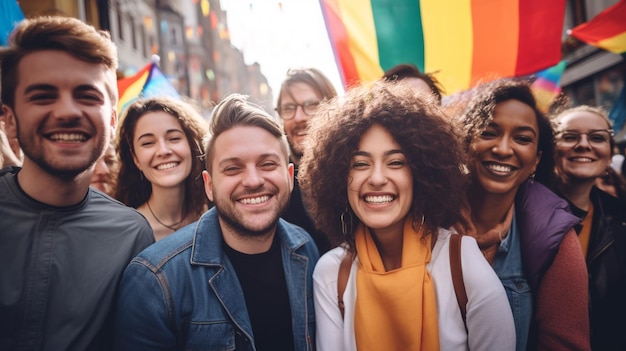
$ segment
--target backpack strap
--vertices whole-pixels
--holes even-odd
[[[466,315],[466,307],[468,300],[463,278],[461,255],[461,243],[462,235],[454,233],[450,237],[449,243],[450,257],[450,265],[453,285],[457,301],[466,330],[467,332]]]
[[[344,313],[345,307],[343,299],[343,295],[347,286],[348,281],[354,255],[350,252],[346,250],[345,254],[341,262],[339,267],[337,284],[338,294],[338,306],[340,310],[343,319]]]

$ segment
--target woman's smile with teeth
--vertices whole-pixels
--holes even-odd
[[[393,201],[394,197],[390,195],[384,195],[380,196],[365,196],[365,202],[370,203],[385,203]]]
[[[590,158],[584,157],[578,157],[574,158],[570,158],[570,161],[575,162],[592,162],[594,161]]]
[[[159,170],[163,170],[172,168],[178,165],[178,163],[176,162],[168,162],[170,163],[161,164],[156,167]]]
[[[512,171],[512,167],[507,165],[497,164],[487,164],[486,167],[491,170],[502,173],[507,173]]]
[[[246,204],[257,204],[262,203],[268,201],[270,197],[267,195],[263,195],[265,196],[261,196],[252,198],[246,198],[239,200],[241,203]]]

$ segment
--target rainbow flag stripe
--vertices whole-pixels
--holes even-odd
[[[117,83],[119,98],[117,109],[119,115],[132,102],[139,98],[144,98],[161,96],[165,96],[179,98],[180,96],[176,90],[155,63],[151,63],[145,66],[134,75],[130,77],[118,80]]]
[[[382,77],[384,71],[399,63],[412,63],[425,72],[434,73],[449,94],[470,88],[477,83],[503,77],[528,75],[558,63],[561,57],[560,49],[565,7],[565,0],[445,0],[320,0],[327,30],[343,82],[346,88],[359,81],[371,81]]]
[[[622,0],[612,6],[607,8],[592,19],[574,28],[570,32],[571,35],[591,45],[596,46],[617,54],[621,54],[626,52],[626,0]]]

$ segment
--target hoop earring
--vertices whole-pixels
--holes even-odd
[[[424,223],[425,219],[424,215],[422,215],[421,220],[419,227],[418,229],[417,224],[417,219],[414,215],[412,223],[412,227],[415,232],[417,232],[423,228]]]
[[[529,180],[531,184],[534,183],[535,178],[536,174],[536,172],[534,172],[530,175]]]
[[[348,235],[352,230],[352,216],[347,206],[346,205],[346,209],[341,213],[340,218],[342,229],[343,236],[344,235]],[[346,220],[347,218],[348,222]]]

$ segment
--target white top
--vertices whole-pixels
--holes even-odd
[[[463,275],[468,299],[466,319],[469,332],[469,339],[464,326],[453,287],[449,257],[449,246],[450,230],[440,229],[436,244],[433,249],[431,262],[427,266],[435,284],[440,342],[440,349],[445,351],[464,350],[515,350],[515,328],[511,310],[505,291],[499,279],[479,249],[474,238],[465,235],[462,240],[462,259]],[[337,282],[339,266],[345,252],[342,247],[338,247],[323,255],[316,265],[313,276],[314,284],[314,296],[316,319],[316,342],[318,351],[334,351],[338,350],[357,351],[354,330],[354,306],[356,298],[356,268],[358,257],[353,263],[343,298],[345,306],[345,317],[343,321],[337,302]]]

